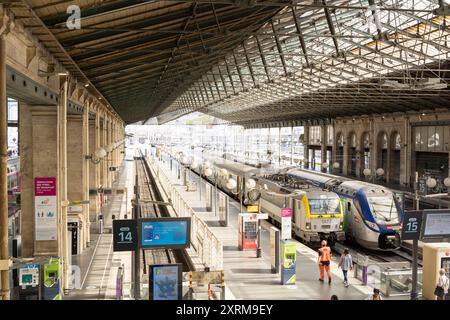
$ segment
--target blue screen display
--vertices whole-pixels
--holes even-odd
[[[178,300],[178,278],[179,280],[178,271],[178,266],[164,266],[158,267],[154,266],[153,269],[153,300]]]
[[[154,221],[150,222],[142,222],[142,230],[141,246],[157,246],[180,245],[187,245],[187,221],[163,221],[159,222]]]

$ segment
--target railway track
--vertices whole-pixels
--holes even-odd
[[[135,194],[140,203],[140,208],[139,212],[140,218],[170,217],[169,211],[165,205],[153,203],[150,201],[163,201],[162,197],[159,191],[148,164],[140,150],[139,153],[135,156],[136,178],[136,185]],[[151,250],[142,250],[142,267],[145,274],[148,265],[157,264],[164,264],[183,263],[183,268],[185,269],[187,265],[185,256],[182,250],[156,249]]]

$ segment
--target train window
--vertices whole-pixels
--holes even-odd
[[[352,210],[351,209],[351,204],[349,201],[347,204],[348,211]]]

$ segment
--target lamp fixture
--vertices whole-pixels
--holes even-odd
[[[98,164],[101,160],[103,158],[107,155],[106,150],[102,148],[98,148],[94,153],[90,155],[86,155],[85,158],[87,160],[91,160],[94,164]]]

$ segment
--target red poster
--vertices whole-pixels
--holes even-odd
[[[292,217],[292,209],[290,208],[281,208],[281,217]]]
[[[34,179],[35,185],[35,196],[56,196],[56,177],[37,177]]]

